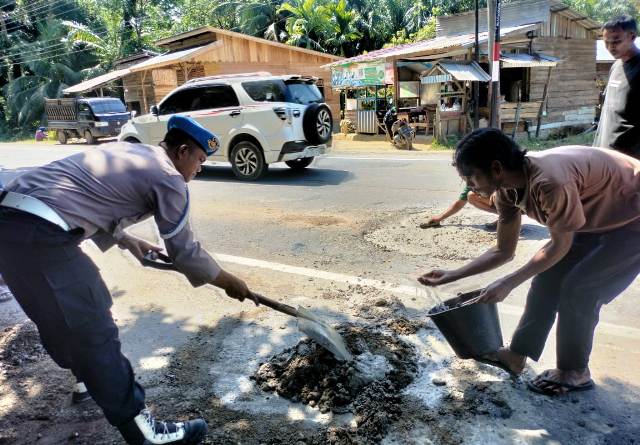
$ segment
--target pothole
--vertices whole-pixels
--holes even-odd
[[[417,372],[417,356],[415,348],[391,333],[382,332],[374,327],[359,325],[346,325],[338,329],[355,358],[352,362],[342,363],[321,347],[306,339],[274,356],[260,365],[252,377],[258,387],[266,392],[272,392],[293,402],[300,402],[311,407],[316,407],[321,413],[352,414],[353,418],[349,424],[341,426],[332,426],[326,429],[321,443],[343,444],[358,443],[377,443],[386,434],[392,424],[399,419],[402,413],[401,393],[413,380]]]
[[[485,229],[484,224],[494,221],[497,216],[486,213],[470,212],[462,212],[447,219],[441,227],[422,229],[418,226],[429,219],[436,212],[425,211],[390,221],[366,234],[365,240],[381,248],[410,255],[427,255],[444,260],[467,260],[478,256],[496,243],[496,234]]]

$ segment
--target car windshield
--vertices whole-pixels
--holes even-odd
[[[261,102],[288,102],[306,105],[312,103],[320,103],[324,101],[323,97],[316,85],[312,83],[291,81],[286,83],[282,80],[277,79],[273,80],[266,80],[243,82],[242,86],[247,93],[254,101]]]
[[[90,103],[91,108],[95,114],[120,113],[126,112],[126,109],[123,103],[119,100],[110,100],[106,101],[102,101]]]

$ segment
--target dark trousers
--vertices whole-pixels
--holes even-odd
[[[550,330],[557,316],[557,368],[563,370],[582,370],[588,366],[595,330],[602,305],[610,302],[628,287],[640,272],[640,231],[625,227],[601,234],[577,233],[569,252],[558,264],[533,278],[524,313],[513,336],[510,349],[537,361],[541,355]]]
[[[47,222],[23,213],[1,209],[0,214],[0,271],[26,314],[37,326],[43,345],[51,357],[60,367],[71,370],[78,379],[84,382],[90,395],[102,409],[108,421],[115,426],[128,422],[144,408],[144,390],[136,381],[129,361],[122,355],[117,328],[110,313],[111,296],[94,263],[78,246],[80,235],[67,233]]]

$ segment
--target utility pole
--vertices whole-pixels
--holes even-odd
[[[500,26],[501,4],[500,0],[488,0],[488,25],[489,59],[491,76],[492,80],[490,85],[489,92],[490,122],[490,126],[494,128],[500,128],[500,106],[499,102],[500,90],[499,76],[500,60]]]
[[[480,86],[478,81],[474,81],[472,85],[473,85],[473,129],[479,129],[479,94]],[[479,61],[479,54],[480,50],[479,43],[479,0],[475,0],[475,37],[474,56],[474,60],[477,64]]]

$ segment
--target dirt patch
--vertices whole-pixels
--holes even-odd
[[[72,442],[78,444],[111,444],[118,434],[104,419],[102,412],[92,401],[76,406],[70,404],[70,393],[73,382],[73,378],[70,372],[59,368],[48,356],[41,344],[35,324],[28,322],[8,327],[0,332],[0,414],[0,444],[55,444]]]
[[[339,444],[360,443],[375,443],[382,439],[392,423],[398,419],[402,412],[400,392],[412,381],[417,371],[416,354],[413,347],[394,336],[364,326],[350,325],[339,329],[355,358],[349,363],[338,362],[330,353],[309,340],[305,340],[275,356],[261,365],[252,377],[263,391],[273,392],[284,398],[318,408],[321,413],[333,412],[337,414],[353,413],[355,425],[347,427],[332,427],[326,433],[327,442]]]
[[[343,218],[333,216],[323,215],[284,215],[282,219],[287,222],[299,223],[306,224],[313,226],[329,226],[336,225],[347,224],[347,220]]]
[[[27,364],[36,362],[44,357],[46,353],[40,342],[39,335],[34,325],[30,323],[26,323],[5,328],[0,335],[0,375],[10,376],[20,372],[20,367]]]
[[[365,234],[365,240],[383,249],[416,256],[427,255],[444,260],[467,260],[478,256],[496,243],[496,234],[486,230],[484,224],[494,221],[496,217],[490,214],[483,214],[475,212],[462,212],[449,218],[441,227],[424,229],[418,228],[420,224],[427,221],[435,212],[425,211],[398,218],[393,218]]]

